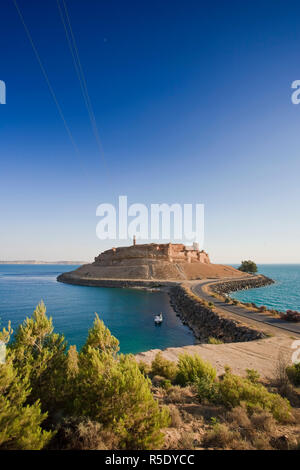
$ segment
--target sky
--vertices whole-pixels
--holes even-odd
[[[300,263],[300,184],[300,106],[291,102],[291,83],[300,78],[300,4],[295,1],[208,1],[150,0],[65,0],[101,142],[101,152],[91,125],[56,0],[21,0],[17,2],[55,97],[55,102],[29,39],[12,0],[1,0],[0,77],[6,84],[6,105],[0,105],[0,259],[84,260],[89,261],[102,251],[116,245],[127,245],[126,241],[99,240],[96,235],[96,208],[101,203],[117,204],[119,195],[127,195],[129,203],[153,204],[158,203],[203,203],[205,207],[205,248],[214,263],[238,263],[243,259],[252,259],[259,263]]]

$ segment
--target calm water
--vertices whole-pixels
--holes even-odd
[[[300,310],[300,265],[258,265],[258,271],[276,281],[273,285],[261,288],[247,290],[232,293],[232,296],[237,299],[244,302],[253,302],[258,305],[262,305],[282,311],[286,311],[287,309]]]
[[[46,305],[48,314],[52,316],[56,331],[64,334],[70,344],[76,344],[79,348],[84,343],[88,329],[93,324],[94,312],[97,312],[114,335],[119,339],[121,351],[125,353],[131,352],[135,353],[155,348],[175,347],[194,343],[193,335],[187,327],[182,325],[169,304],[168,295],[163,292],[148,292],[129,289],[119,289],[76,286],[58,283],[55,278],[62,272],[74,270],[75,266],[49,265],[0,265],[0,311],[1,327],[5,326],[8,320],[12,321],[13,329],[22,322],[26,316],[30,316],[38,303],[42,298]],[[165,320],[161,326],[154,326],[153,315],[163,311]]]

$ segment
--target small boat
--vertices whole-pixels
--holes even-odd
[[[156,315],[154,319],[155,324],[161,324],[163,320],[163,316],[161,312],[160,315]]]

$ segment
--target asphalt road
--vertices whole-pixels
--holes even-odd
[[[289,331],[293,333],[300,334],[300,324],[285,321],[278,318],[269,316],[258,312],[249,310],[239,306],[233,305],[229,305],[226,303],[217,299],[206,293],[203,289],[203,287],[209,284],[213,284],[217,281],[202,281],[201,283],[191,284],[191,290],[197,295],[205,300],[209,302],[213,302],[215,306],[220,308],[228,312],[253,320],[270,325],[271,326],[283,329]]]

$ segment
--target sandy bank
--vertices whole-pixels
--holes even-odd
[[[167,348],[161,352],[165,358],[176,362],[180,354],[186,353],[193,354],[198,354],[204,359],[212,363],[217,370],[219,374],[223,374],[225,365],[229,365],[234,373],[240,375],[244,375],[247,368],[257,370],[263,379],[269,379],[273,377],[279,357],[285,357],[290,363],[293,351],[292,346],[295,337],[284,334],[277,335],[279,336],[254,341],[235,343],[231,343],[215,345],[211,344],[203,344],[172,348]],[[159,350],[155,349],[135,355],[138,361],[142,360],[147,363],[150,364]]]

